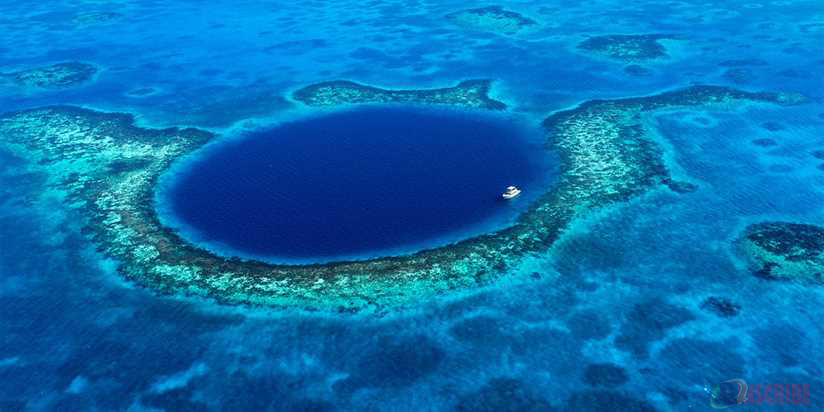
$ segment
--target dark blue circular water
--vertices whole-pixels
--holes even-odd
[[[426,109],[410,107],[370,107],[319,116],[249,133],[246,137],[213,146],[176,176],[159,201],[165,202],[184,236],[231,254],[277,260],[322,261],[372,257],[383,254],[407,253],[505,227],[526,207],[530,199],[546,191],[554,169],[554,159],[543,149],[541,132],[527,128],[505,117],[471,112]],[[513,201],[503,201],[500,194],[510,184],[521,186],[525,194]]]

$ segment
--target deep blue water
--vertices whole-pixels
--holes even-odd
[[[462,28],[443,19],[446,14],[471,6],[458,0],[260,2],[251,0],[82,2],[55,0],[25,2],[0,0],[0,73],[74,60],[97,64],[101,69],[94,81],[77,88],[37,90],[19,88],[0,77],[0,112],[59,103],[133,113],[143,125],[204,127],[228,137],[317,114],[281,97],[310,83],[338,79],[396,88],[446,87],[468,78],[494,78],[493,95],[536,126],[550,113],[592,99],[647,95],[696,83],[732,86],[748,90],[786,90],[806,93],[811,103],[794,107],[737,107],[730,111],[677,110],[651,118],[676,177],[698,184],[697,192],[678,196],[663,189],[607,211],[571,229],[551,251],[534,255],[494,284],[441,297],[388,316],[307,313],[234,308],[184,296],[160,296],[123,280],[85,234],[79,212],[66,204],[25,156],[0,149],[0,411],[521,411],[532,410],[581,411],[710,411],[707,388],[724,380],[810,383],[811,406],[748,405],[729,410],[824,411],[823,287],[771,281],[752,275],[729,245],[747,223],[775,219],[824,225],[824,162],[809,153],[824,149],[824,84],[820,76],[824,52],[824,4],[819,0],[731,1],[589,1],[499,2],[537,22],[532,29],[512,36]],[[625,70],[627,63],[581,53],[575,46],[590,35],[669,33],[679,39],[665,42],[669,57],[639,64],[647,69],[639,76]],[[741,306],[737,317],[723,318],[701,307],[707,296],[721,296]],[[122,16],[108,23],[77,25],[78,13],[114,11]],[[755,139],[771,139],[773,146],[754,145]]]
[[[361,257],[442,245],[445,241],[501,229],[529,204],[529,198],[549,190],[554,154],[541,150],[544,136],[539,128],[528,129],[519,122],[500,116],[470,112],[411,108],[365,108],[318,116],[248,133],[243,137],[209,149],[176,178],[160,201],[169,203],[175,218],[197,233],[196,238],[245,256],[267,257],[271,260],[324,260]],[[507,202],[499,196],[509,184],[519,185],[525,195]]]

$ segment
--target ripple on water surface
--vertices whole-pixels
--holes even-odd
[[[368,107],[322,115],[254,131],[238,139],[231,139],[210,147],[177,168],[181,172],[167,176],[157,199],[163,221],[194,243],[221,254],[286,263],[302,263],[363,259],[377,256],[409,253],[504,228],[537,196],[546,192],[557,171],[556,157],[545,149],[542,131],[511,115],[412,107]],[[525,194],[511,202],[501,200],[500,193],[509,184],[521,185]]]

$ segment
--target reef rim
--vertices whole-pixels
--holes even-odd
[[[207,144],[215,135],[195,129],[145,129],[134,126],[130,115],[102,113],[73,107],[48,107],[0,115],[0,144],[32,160],[30,166],[48,175],[47,188],[64,194],[64,202],[87,217],[86,226],[102,253],[117,260],[119,271],[134,282],[162,293],[183,293],[211,297],[221,302],[336,311],[377,310],[413,303],[446,291],[484,284],[496,278],[530,254],[547,251],[562,234],[571,221],[588,216],[595,209],[625,201],[672,181],[662,158],[662,152],[643,119],[651,112],[687,106],[703,106],[731,109],[747,102],[797,104],[804,100],[797,95],[778,93],[754,93],[716,86],[696,86],[649,96],[611,100],[594,100],[550,115],[542,124],[547,133],[547,141],[560,155],[560,174],[553,188],[542,196],[507,229],[447,246],[405,256],[304,266],[277,265],[219,257],[188,244],[159,222],[152,203],[157,176],[168,168],[173,160]],[[471,84],[433,91],[387,91],[354,83],[326,83],[307,92],[299,99],[308,105],[405,102],[447,104],[462,107],[502,108],[486,96],[487,84]]]

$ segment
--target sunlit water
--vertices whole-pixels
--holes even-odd
[[[657,129],[675,175],[698,184],[698,191],[684,195],[659,190],[572,227],[551,251],[531,257],[496,283],[477,290],[459,291],[390,316],[301,314],[295,311],[232,308],[193,298],[160,296],[124,281],[84,234],[78,212],[52,196],[42,175],[27,172],[25,158],[0,151],[0,411],[182,410],[261,411],[516,410],[623,411],[709,411],[707,388],[725,380],[810,383],[810,406],[737,406],[761,410],[824,410],[822,371],[822,286],[769,281],[750,274],[729,244],[746,224],[771,218],[824,225],[824,172],[811,151],[824,149],[824,94],[821,77],[824,12],[821,1],[712,2],[680,1],[511,2],[503,5],[536,21],[533,27],[512,35],[460,27],[443,16],[469,6],[462,1],[304,2],[213,1],[209,2],[128,0],[119,2],[0,1],[0,73],[67,61],[86,61],[101,68],[94,81],[77,88],[38,90],[17,88],[7,77],[0,78],[0,108],[5,111],[51,104],[73,104],[134,114],[143,125],[205,127],[228,136],[304,117],[306,109],[282,96],[313,82],[341,79],[394,88],[446,87],[468,78],[494,78],[493,95],[537,125],[549,114],[588,99],[647,95],[696,83],[803,92],[812,102],[789,108],[754,108],[720,112],[678,111],[648,119],[648,126]],[[591,34],[663,33],[678,38],[664,41],[670,56],[649,62],[618,61],[583,53],[575,46]],[[741,306],[738,316],[724,318],[701,307],[708,296],[721,296]],[[77,23],[78,13],[113,11],[122,16],[105,23]],[[772,145],[753,144],[756,139],[771,139]],[[634,63],[647,70],[624,69]],[[784,129],[763,126],[770,120]]]

